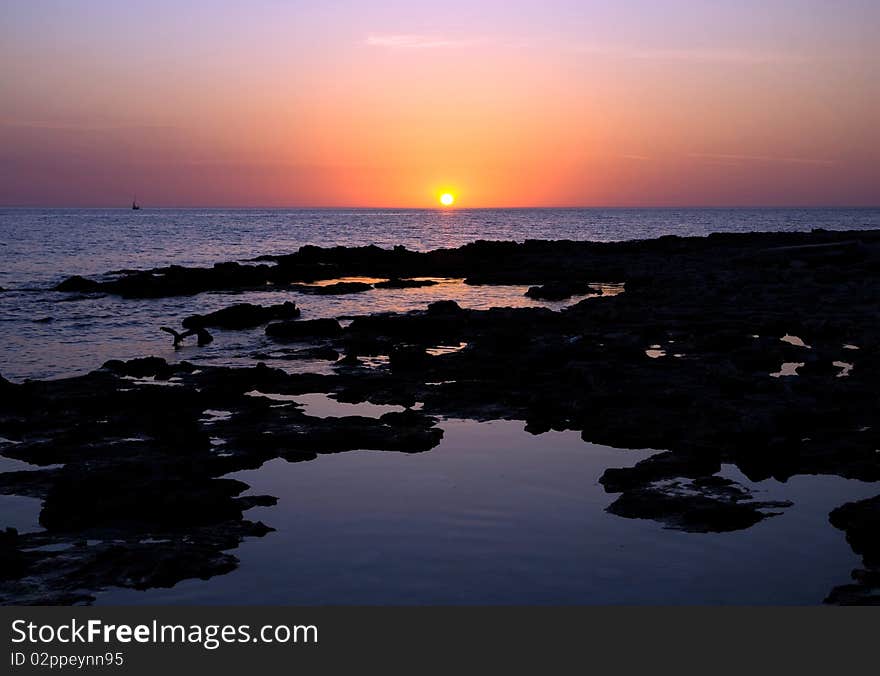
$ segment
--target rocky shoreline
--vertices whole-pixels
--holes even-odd
[[[109,293],[128,298],[183,296],[218,290],[315,290],[324,295],[420,285],[430,277],[459,277],[474,285],[523,284],[532,298],[589,296],[558,312],[545,308],[462,309],[454,301],[438,301],[419,311],[360,315],[344,325],[334,319],[304,320],[291,302],[266,307],[239,305],[184,321],[184,328],[233,330],[266,324],[265,335],[290,350],[332,361],[333,374],[292,374],[260,364],[251,368],[204,367],[152,358],[109,362],[89,375],[52,381],[1,382],[0,453],[40,468],[0,474],[0,493],[41,498],[41,533],[0,535],[0,600],[5,603],[85,603],[106,586],[147,588],[225,573],[238,565],[230,551],[245,537],[266,535],[272,528],[244,517],[249,506],[273,504],[272,496],[241,496],[248,486],[223,476],[280,457],[293,462],[360,448],[405,452],[425,452],[441,442],[443,417],[525,420],[529,433],[577,429],[585,441],[616,447],[664,449],[631,468],[609,468],[601,478],[612,513],[694,533],[745,529],[788,508],[788,503],[755,501],[745,487],[717,476],[722,464],[734,464],[751,480],[826,473],[871,482],[880,480],[880,231],[813,233],[751,233],[602,244],[564,241],[486,242],[422,253],[402,249],[302,247],[297,253],[205,268],[172,267],[110,273],[101,279],[69,278],[55,288],[70,293]],[[880,586],[880,504],[876,498],[841,506],[829,516],[865,563],[849,584],[829,592],[830,603],[877,603]],[[317,418],[305,414],[295,399],[304,393],[326,393],[341,401],[400,405],[406,410],[378,417]],[[382,282],[313,283],[350,277],[386,279]],[[599,283],[623,284],[623,294],[603,294]]]

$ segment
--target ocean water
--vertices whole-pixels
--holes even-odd
[[[93,276],[118,269],[143,269],[172,264],[207,266],[223,261],[250,259],[262,254],[290,253],[306,244],[404,246],[418,250],[458,246],[476,240],[571,239],[605,241],[651,238],[663,235],[700,236],[715,232],[730,232],[826,229],[867,229],[880,227],[880,209],[652,209],[320,210],[120,209],[4,209],[0,209],[0,286],[8,290],[0,294],[0,372],[7,379],[50,378],[85,372],[112,358],[129,358],[151,354],[164,357],[233,364],[251,361],[251,353],[271,347],[261,342],[262,331],[216,334],[212,348],[172,351],[168,337],[157,330],[160,325],[174,326],[185,316],[214,310],[232,303],[297,301],[307,318],[418,308],[436,299],[453,298],[470,307],[534,304],[521,296],[525,288],[515,287],[472,290],[454,280],[432,289],[371,292],[345,297],[303,297],[293,292],[221,294],[143,301],[125,301],[111,297],[85,298],[46,291],[65,277],[75,274]]]
[[[597,482],[606,468],[629,466],[660,449],[622,450],[583,442],[575,432],[528,435],[518,421],[442,420],[445,438],[433,451],[414,455],[359,450],[292,465],[279,460],[235,476],[251,485],[253,493],[279,496],[278,506],[254,508],[247,514],[278,529],[261,539],[247,539],[235,553],[242,565],[231,574],[146,592],[112,589],[100,594],[98,603],[816,603],[860,564],[841,533],[828,524],[828,511],[844,502],[877,494],[877,486],[835,477],[795,477],[787,482],[750,482],[729,466],[722,473],[743,483],[761,499],[794,501],[791,508],[744,531],[722,534],[690,534],[666,529],[651,521],[623,519],[603,511],[614,500]],[[308,319],[423,308],[433,300],[452,299],[467,307],[544,305],[523,296],[525,286],[469,287],[457,279],[442,279],[437,286],[324,297],[285,291],[204,294],[178,298],[135,300],[60,293],[47,290],[66,276],[175,264],[198,265],[292,251],[305,244],[405,246],[419,250],[458,246],[476,239],[517,240],[540,238],[608,241],[718,232],[880,228],[879,209],[276,210],[0,209],[0,326],[0,374],[9,379],[52,378],[87,372],[109,359],[153,355],[208,364],[251,365],[278,350],[259,328],[247,331],[211,330],[216,340],[210,346],[175,349],[158,326],[177,326],[182,318],[240,302],[268,304],[294,300]],[[37,528],[38,500],[0,495],[0,527]],[[341,405],[320,394],[298,397],[314,415],[380,415],[379,407]],[[271,365],[291,371],[329,371],[328,363],[272,359]],[[19,463],[0,457],[0,472],[20,469]]]

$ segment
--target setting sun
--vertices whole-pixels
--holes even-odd
[[[449,193],[445,193],[440,196],[439,200],[443,206],[450,206],[454,203],[455,199],[453,195]]]

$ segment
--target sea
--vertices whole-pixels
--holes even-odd
[[[860,563],[841,533],[828,524],[828,512],[843,502],[875,495],[878,487],[837,477],[810,476],[751,482],[729,465],[721,473],[741,482],[761,499],[794,501],[793,507],[746,530],[721,534],[695,534],[666,529],[654,522],[619,518],[604,511],[613,499],[597,482],[605,468],[628,466],[663,449],[623,450],[587,443],[575,431],[527,435],[521,421],[441,420],[445,438],[435,450],[415,455],[357,450],[292,465],[280,460],[233,475],[251,485],[253,493],[279,496],[276,507],[254,507],[247,515],[277,529],[262,539],[247,539],[234,553],[242,563],[235,572],[207,580],[185,581],[170,589],[140,591],[113,589],[100,593],[97,603],[522,604],[664,603],[729,604],[816,604]],[[290,253],[305,245],[402,245],[415,250],[455,247],[477,240],[559,239],[609,241],[655,238],[663,235],[702,236],[718,232],[880,229],[880,209],[858,208],[674,209],[173,209],[145,207],[141,210],[0,208],[0,373],[10,381],[58,378],[89,372],[106,361],[152,355],[195,363],[250,366],[278,350],[260,330],[215,332],[211,346],[174,348],[159,326],[178,326],[184,317],[243,302],[267,304],[295,300],[305,318],[348,318],[373,312],[418,310],[434,300],[451,299],[466,307],[566,305],[528,300],[522,286],[469,287],[459,279],[441,279],[436,286],[335,296],[302,295],[292,291],[222,292],[162,299],[126,300],[107,295],[59,293],[50,289],[70,274],[98,277],[112,271],[169,265],[206,266],[225,261],[247,262],[260,255]],[[0,525],[38,530],[39,500],[0,495]],[[388,408],[340,403],[315,393],[301,400],[314,415],[379,415]],[[329,363],[272,359],[272,366],[298,371],[332,372]],[[0,472],[25,464],[3,458],[0,438]]]

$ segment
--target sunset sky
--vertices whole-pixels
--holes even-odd
[[[0,10],[0,205],[123,206],[135,192],[149,206],[363,206],[434,207],[441,192],[452,192],[461,207],[616,205],[880,205],[880,4],[877,0],[829,1],[505,1],[385,2],[262,0],[239,2],[6,0]]]

